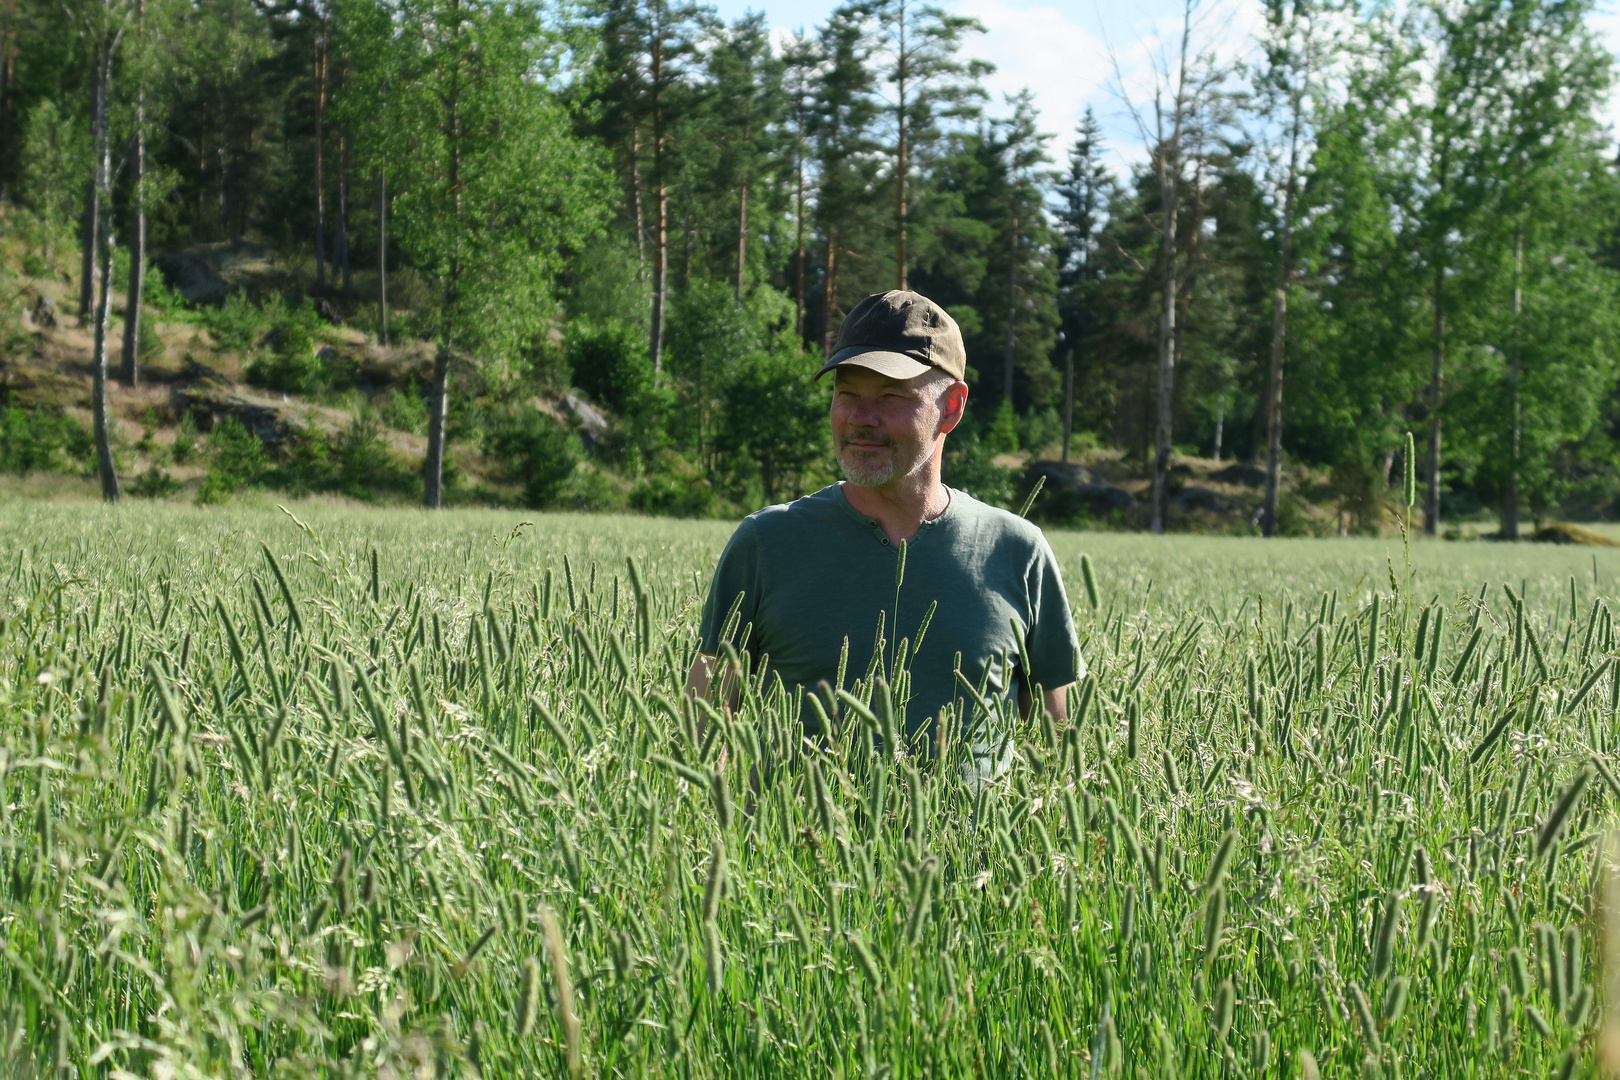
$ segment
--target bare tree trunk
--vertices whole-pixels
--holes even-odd
[[[898,22],[899,42],[896,70],[897,98],[896,219],[896,289],[904,290],[908,289],[907,259],[908,207],[907,203],[908,159],[906,99],[909,56],[906,43],[907,21],[906,0],[899,0],[899,17]]]
[[[443,476],[447,445],[447,426],[450,367],[459,309],[459,257],[452,247],[441,305],[440,341],[435,357],[429,402],[427,454],[424,463],[424,506],[433,509],[441,508],[443,501]],[[447,190],[454,192],[455,226],[459,231],[462,224],[459,212],[461,208],[459,100],[459,68],[452,67],[450,74],[451,89],[445,103],[448,135]],[[453,32],[459,40],[461,27],[458,21]]]
[[[1217,412],[1213,448],[1213,458],[1217,463],[1221,462],[1224,430],[1224,415],[1226,400],[1224,392],[1217,398]]]
[[[836,257],[837,253],[836,227],[828,226],[825,247],[826,275],[824,282],[824,355],[830,357],[837,338],[839,327],[836,314],[838,299],[836,279]]]
[[[123,330],[123,380],[128,387],[135,388],[139,379],[139,354],[146,255],[146,218],[144,200],[144,181],[146,168],[145,113],[144,88],[137,97],[135,137],[132,166],[132,224],[130,242],[130,263]]]
[[[1521,388],[1522,340],[1520,336],[1520,319],[1522,312],[1522,251],[1523,227],[1520,223],[1515,232],[1513,297],[1512,301],[1513,339],[1510,355],[1509,378],[1511,418],[1510,445],[1510,460],[1504,495],[1504,508],[1501,531],[1504,539],[1516,541],[1519,537],[1520,511],[1519,479],[1522,448],[1522,413]]]
[[[100,187],[96,174],[100,162],[93,164],[91,174],[86,180],[81,235],[81,272],[77,315],[82,322],[90,317],[94,300],[94,282],[98,244],[98,231],[101,221],[100,204]],[[99,70],[101,65],[100,50],[106,46],[99,46],[94,62],[96,74],[92,76],[90,119],[93,140],[99,138],[102,102]]]
[[[657,219],[655,229],[652,298],[652,314],[649,353],[653,367],[655,379],[661,374],[668,270],[668,206],[667,191],[660,177],[656,185],[654,194]]]
[[[353,298],[353,291],[349,235],[349,188],[348,177],[349,155],[349,138],[346,131],[340,135],[340,152],[338,189],[339,205],[337,247],[336,255],[338,265],[341,270],[342,294],[345,298]]]
[[[14,160],[16,155],[9,135],[13,114],[12,90],[15,71],[16,42],[19,35],[14,26],[20,14],[18,0],[9,0],[4,24],[0,29],[0,160]],[[10,193],[5,178],[0,176],[0,202],[8,201]]]
[[[388,203],[386,177],[386,168],[379,169],[379,213],[378,268],[379,282],[378,323],[379,327],[378,340],[379,345],[388,346],[387,254],[387,229]]]
[[[638,267],[644,272],[647,259],[646,246],[646,233],[639,159],[639,127],[632,127],[631,139],[630,175],[638,260]]]
[[[1065,352],[1064,387],[1063,437],[1061,459],[1064,464],[1069,461],[1071,436],[1073,427],[1074,365],[1074,350],[1072,346]]]
[[[441,344],[435,355],[432,384],[428,404],[428,443],[424,479],[424,505],[430,509],[442,508],[445,446],[451,351],[447,344]]]
[[[1428,474],[1424,508],[1424,532],[1432,536],[1438,535],[1440,519],[1442,421],[1440,412],[1443,387],[1444,346],[1443,270],[1437,268],[1434,285],[1433,347],[1429,399],[1430,411],[1428,427],[1427,462]]]
[[[742,182],[739,194],[740,205],[739,210],[739,232],[737,260],[736,298],[739,305],[742,303],[745,289],[746,267],[746,253],[748,230],[748,208],[749,184],[746,176]]]
[[[1164,146],[1159,149],[1161,198],[1163,202],[1160,242],[1163,300],[1159,330],[1154,470],[1153,474],[1151,531],[1156,534],[1164,533],[1166,526],[1176,351],[1176,310],[1178,283],[1176,256],[1177,211],[1179,161],[1171,160],[1176,147]],[[1179,144],[1179,131],[1175,138]]]
[[[316,225],[314,243],[315,267],[315,283],[318,291],[324,291],[327,282],[325,252],[326,212],[324,194],[324,116],[326,81],[326,22],[323,17],[318,33],[314,65],[315,96],[314,107],[314,180],[316,208]]]
[[[1003,401],[1013,402],[1016,331],[1017,299],[1017,278],[1019,247],[1019,217],[1015,208],[1012,218],[1008,282],[1008,308],[1005,344],[1003,379]]]
[[[95,308],[93,351],[93,435],[103,499],[115,503],[122,495],[111,448],[108,392],[109,370],[107,341],[109,328],[111,299],[111,250],[110,221],[97,220],[95,231],[100,277]],[[106,216],[110,209],[111,158],[108,110],[112,60],[110,47],[103,45],[98,52],[95,78],[97,103],[94,145],[98,216]]]
[[[1265,485],[1261,516],[1262,536],[1269,537],[1275,535],[1280,483],[1283,371],[1285,348],[1287,293],[1286,234],[1285,230],[1284,251],[1273,298],[1273,318],[1267,398],[1267,460]]]
[[[663,42],[662,5],[653,5],[655,24],[651,46],[650,69],[652,94],[654,201],[655,223],[652,310],[649,351],[656,383],[661,374],[668,267],[668,204],[664,162],[665,142],[661,92],[664,55]]]
[[[805,293],[806,284],[805,277],[805,195],[803,145],[803,132],[801,126],[799,151],[796,162],[796,291],[796,333],[802,347],[804,340]]]

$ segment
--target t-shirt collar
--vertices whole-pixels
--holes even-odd
[[[831,486],[834,500],[856,521],[863,526],[869,528],[881,527],[877,521],[861,513],[848,499],[842,482],[834,482]],[[953,517],[962,494],[946,485],[942,485],[947,495],[947,507],[939,514],[923,522],[917,536]]]

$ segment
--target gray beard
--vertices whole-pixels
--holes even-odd
[[[880,486],[891,481],[895,473],[892,455],[890,460],[880,465],[865,467],[857,465],[853,466],[840,457],[839,464],[844,477],[851,484],[862,487],[871,487]]]

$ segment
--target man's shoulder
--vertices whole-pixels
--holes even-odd
[[[799,537],[802,529],[824,523],[832,523],[847,515],[838,502],[840,497],[835,484],[789,502],[766,506],[745,517],[738,527],[737,536],[748,540],[778,542]]]
[[[953,488],[951,492],[953,506],[952,515],[963,529],[981,542],[1001,542],[1034,549],[1042,549],[1046,546],[1043,532],[1035,525],[1014,513],[978,500],[969,493]]]

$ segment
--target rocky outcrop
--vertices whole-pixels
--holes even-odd
[[[165,284],[190,304],[221,306],[231,292],[244,291],[251,299],[260,300],[274,292],[282,292],[297,286],[297,278],[272,248],[261,245],[238,241],[198,245],[178,251],[160,254],[151,258],[151,264],[162,276]]]
[[[1042,516],[1058,521],[1071,520],[1082,517],[1097,519],[1129,510],[1134,502],[1129,492],[1107,481],[1100,473],[1079,464],[1039,461],[1030,465],[1020,486],[1024,490],[1032,489],[1037,480],[1044,477],[1045,484],[1038,501],[1038,510]]]

